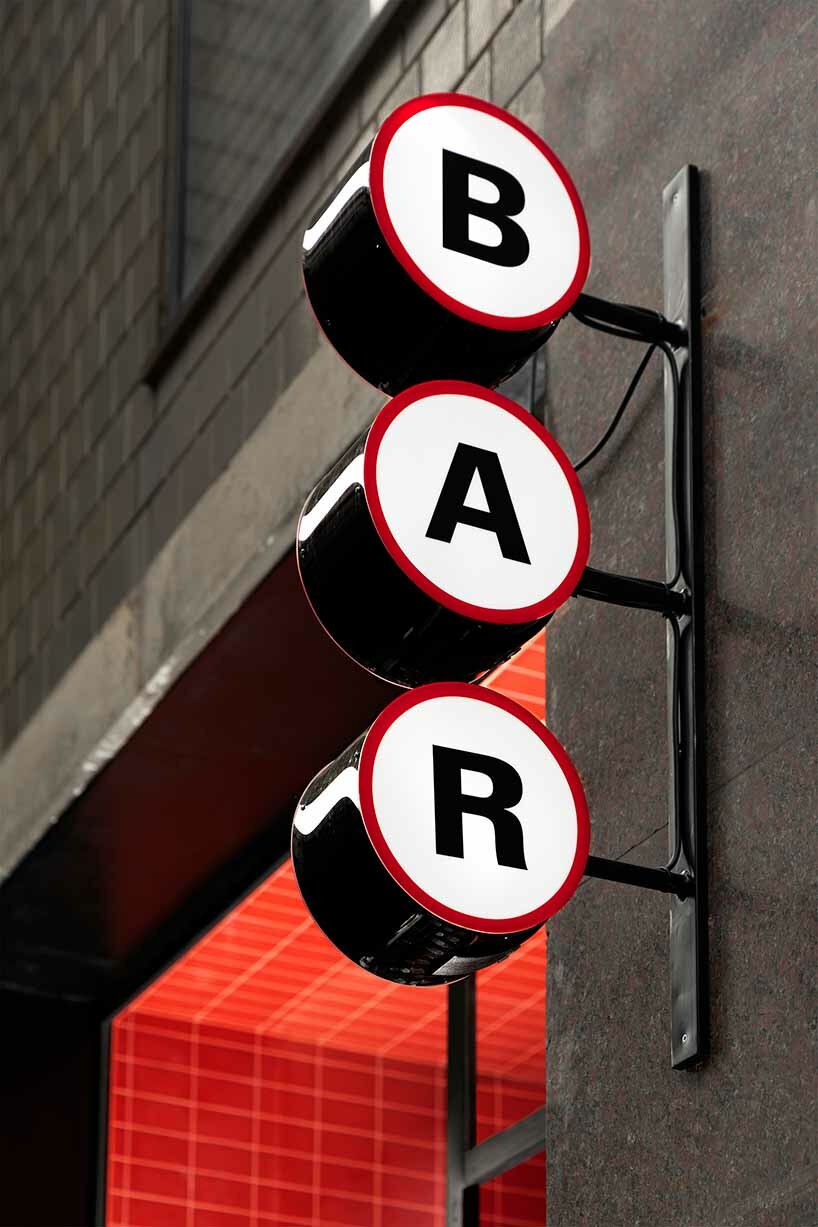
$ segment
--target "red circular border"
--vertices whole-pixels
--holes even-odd
[[[369,430],[364,449],[364,494],[379,536],[391,556],[400,568],[421,590],[447,608],[470,618],[505,625],[537,620],[554,611],[572,595],[586,566],[590,550],[590,516],[582,487],[570,461],[556,441],[535,418],[510,399],[495,391],[464,381],[440,380],[418,384],[396,395],[378,414]],[[377,459],[380,446],[387,429],[402,411],[417,401],[432,396],[447,394],[465,395],[490,402],[513,416],[534,433],[554,457],[567,480],[572,494],[577,517],[578,537],[574,560],[562,583],[547,596],[532,605],[509,610],[487,608],[464,601],[448,593],[426,577],[404,552],[390,529],[383,510],[377,486]]]
[[[590,241],[587,221],[579,195],[564,165],[550,147],[530,128],[510,113],[491,103],[468,95],[442,92],[423,95],[401,104],[382,123],[373,141],[369,165],[369,188],[376,219],[392,253],[412,279],[442,306],[471,322],[504,331],[522,331],[543,327],[562,318],[576,300],[586,279],[590,264]],[[383,187],[383,171],[389,144],[400,126],[414,115],[426,109],[446,105],[479,110],[503,121],[527,138],[546,159],[561,180],[573,207],[579,234],[579,255],[577,269],[569,288],[555,303],[537,313],[518,317],[500,316],[478,310],[458,301],[436,285],[413,260],[400,239],[389,215]]]
[[[429,683],[409,691],[392,701],[380,714],[366,733],[361,751],[358,772],[361,814],[370,841],[388,873],[416,902],[441,919],[478,932],[493,933],[515,933],[543,923],[552,916],[570,899],[583,875],[590,845],[590,827],[586,798],[577,772],[565,750],[550,731],[525,708],[502,695],[470,683]],[[389,728],[410,708],[431,699],[454,696],[485,702],[501,709],[521,720],[537,735],[556,760],[571,790],[577,821],[577,844],[573,862],[563,885],[541,906],[521,916],[499,920],[476,917],[449,907],[426,893],[404,870],[387,844],[376,815],[372,787],[375,760],[379,746]]]

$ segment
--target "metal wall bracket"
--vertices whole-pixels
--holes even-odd
[[[708,1051],[707,923],[704,766],[701,497],[701,432],[698,171],[686,165],[663,192],[664,275],[664,314],[581,295],[572,312],[580,322],[627,339],[655,345],[665,353],[665,492],[666,580],[662,581],[636,579],[587,568],[574,595],[662,613],[668,624],[667,676],[669,767],[669,860],[665,867],[654,869],[589,856],[585,875],[670,894],[671,1065],[680,1069],[700,1066]]]
[[[599,857],[588,857],[585,875],[670,895],[671,1064],[674,1068],[698,1068],[707,1054],[709,1038],[704,764],[701,497],[701,393],[700,389],[698,175],[695,167],[686,166],[664,190],[664,315],[581,295],[573,311],[580,322],[661,348],[665,354],[665,438],[666,580],[639,579],[587,568],[574,595],[663,614],[668,626],[667,672],[669,767],[669,859],[665,866],[651,868]],[[449,987],[448,1034],[448,1122],[447,1227],[476,1227],[479,1216],[479,1186],[545,1148],[545,1108],[482,1143],[475,1145],[475,982],[471,976]]]

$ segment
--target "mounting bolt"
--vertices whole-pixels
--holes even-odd
[[[681,1040],[682,1044],[686,1044],[688,1041],[688,1034],[684,1033],[681,1038]]]

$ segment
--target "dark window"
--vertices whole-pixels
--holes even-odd
[[[387,6],[386,0],[182,0],[180,11],[179,72],[179,164],[173,296],[178,301],[190,292],[217,251],[222,247],[281,158],[297,143],[317,105],[348,64],[378,13]]]

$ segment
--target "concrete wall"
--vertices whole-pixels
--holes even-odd
[[[704,175],[704,461],[708,818],[711,857],[712,1059],[699,1073],[675,1073],[669,1067],[668,909],[665,901],[590,879],[549,926],[548,996],[549,1224],[638,1224],[680,1227],[804,1227],[815,1222],[814,1023],[815,924],[812,899],[814,787],[815,295],[816,14],[813,3],[725,2],[695,4],[577,1],[547,40],[543,70],[532,87],[550,136],[576,176],[588,210],[594,255],[589,289],[624,301],[661,305],[661,189],[684,162],[698,163]],[[548,720],[573,755],[589,791],[593,852],[658,865],[667,859],[664,630],[660,617],[574,601],[548,629]],[[606,454],[582,472],[593,516],[592,564],[650,577],[663,574],[662,431],[657,368]],[[571,456],[583,453],[601,430],[637,362],[637,348],[568,323],[547,347],[550,421]]]
[[[806,898],[811,630],[807,611],[814,491],[815,152],[815,6],[800,0],[711,0],[692,6],[642,0],[410,0],[396,30],[362,68],[251,249],[154,387],[139,382],[163,323],[172,5],[163,0],[38,5],[12,0],[2,13],[5,258],[1,277],[0,509],[0,873],[9,869],[138,724],[173,679],[291,544],[295,515],[308,488],[379,402],[321,342],[301,297],[298,245],[306,216],[391,108],[420,91],[460,88],[507,105],[546,137],[570,167],[589,212],[594,256],[589,291],[655,306],[660,303],[660,190],[687,160],[705,172],[707,663],[715,1055],[702,1074],[672,1074],[668,1067],[665,905],[619,887],[588,882],[549,928],[549,1223],[792,1226],[812,1221],[806,1182],[815,1160],[810,1107]],[[596,853],[661,861],[666,843],[661,620],[572,602],[549,631],[549,719],[587,779]],[[593,564],[650,575],[661,573],[661,429],[655,383],[648,381],[606,457],[585,472],[594,526]],[[635,353],[566,321],[546,348],[549,422],[572,456],[594,441],[628,379]]]

